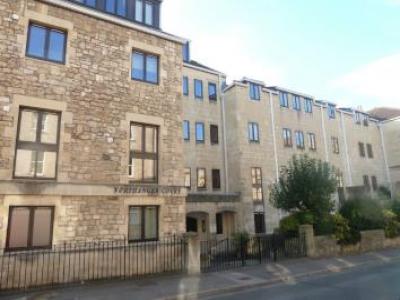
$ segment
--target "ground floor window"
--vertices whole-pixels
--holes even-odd
[[[256,213],[254,214],[255,232],[257,234],[262,234],[266,232],[265,224],[265,220],[264,213]]]
[[[189,232],[197,233],[198,229],[198,225],[197,220],[196,218],[188,217],[186,219],[186,231]]]
[[[7,250],[24,250],[33,249],[52,248],[52,243],[53,224],[54,216],[54,207],[24,206],[11,206],[9,212],[8,230],[6,246]]]
[[[216,216],[216,224],[217,234],[223,234],[223,214],[221,213],[217,213]]]
[[[128,237],[130,242],[147,241],[151,241],[158,240],[159,206],[133,206],[129,208],[129,220]]]

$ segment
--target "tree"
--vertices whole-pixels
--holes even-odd
[[[332,195],[336,190],[337,186],[336,171],[334,167],[327,163],[320,160],[313,159],[306,155],[303,155],[298,157],[294,156],[290,162],[288,167],[281,175],[278,183],[273,186],[271,193],[271,202],[277,208],[282,209],[290,213],[310,213],[314,217],[315,221],[322,220],[326,216],[333,211],[334,205],[332,199]]]

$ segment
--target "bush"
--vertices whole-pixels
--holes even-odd
[[[335,223],[334,216],[331,214],[325,214],[324,216],[317,218],[315,218],[314,227],[315,234],[319,236],[320,235],[330,235],[334,234],[335,230]]]
[[[389,210],[384,210],[383,212],[385,224],[384,231],[385,229],[385,236],[388,238],[394,238],[399,236],[400,234],[400,223],[397,219],[397,216],[393,211]]]
[[[298,234],[299,226],[301,225],[310,224],[308,225],[313,225],[314,221],[312,214],[303,212],[298,212],[281,219],[280,224],[279,232],[288,236],[297,236]]]
[[[337,212],[334,216],[333,214],[333,218],[335,225],[334,237],[337,239],[339,244],[353,244],[357,243],[360,239],[360,234],[355,231],[350,228],[348,220],[338,213]]]
[[[391,201],[390,202],[388,206],[387,204],[387,209],[391,210],[396,216],[397,221],[400,221],[400,201],[398,200],[393,200]]]
[[[349,221],[350,230],[358,232],[365,230],[384,229],[384,217],[382,212],[382,208],[377,201],[367,198],[363,199],[359,198],[356,198],[345,202],[340,209],[340,214]]]

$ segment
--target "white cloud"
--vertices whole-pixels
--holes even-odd
[[[400,80],[400,52],[399,54],[388,56],[372,62],[337,79],[331,82],[331,87],[341,93],[358,98],[357,103],[362,105],[368,109],[374,106],[383,106],[400,107],[400,97],[398,91]],[[364,99],[360,104],[359,98]]]

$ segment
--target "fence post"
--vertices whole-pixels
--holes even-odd
[[[304,240],[300,242],[304,244],[305,248],[307,257],[314,257],[316,253],[315,252],[315,245],[314,234],[314,230],[312,225],[301,225],[299,228],[299,238]]]
[[[199,238],[197,234],[191,233],[189,233],[185,235],[187,242],[186,254],[187,270],[187,271],[189,275],[201,274],[201,261],[200,257],[201,253],[201,247]]]

